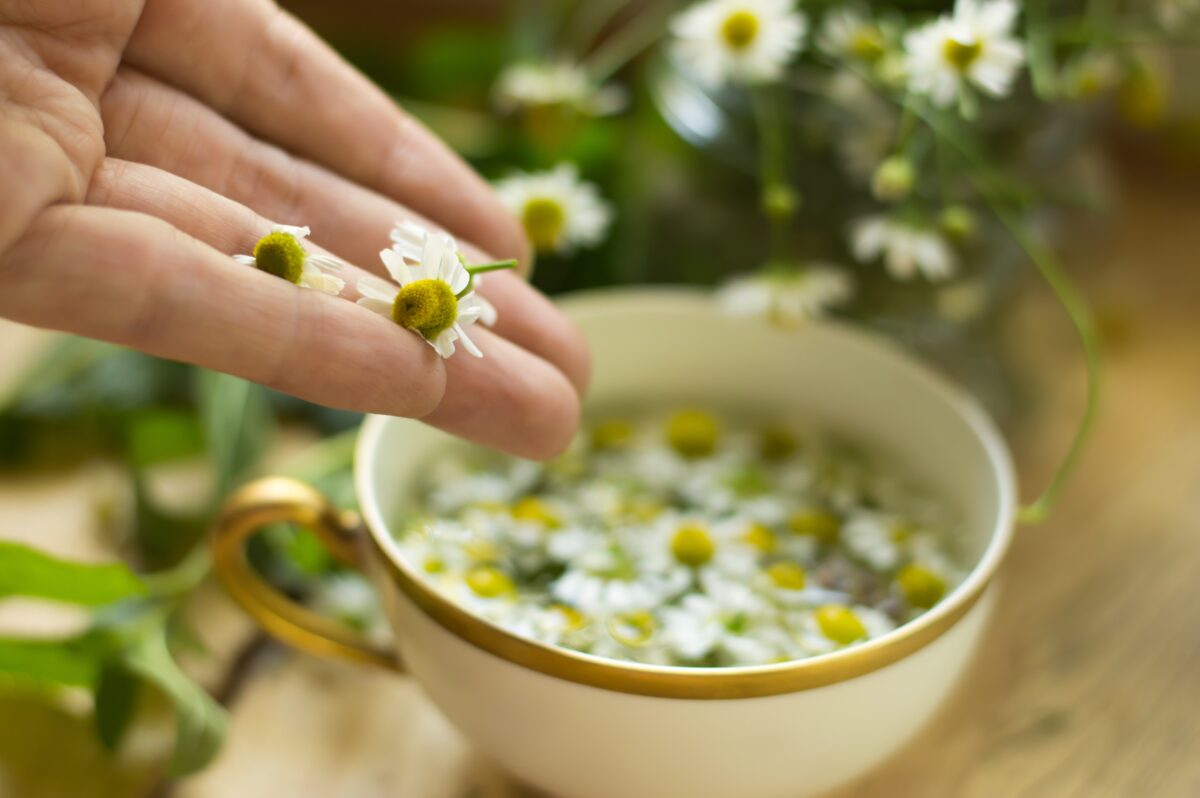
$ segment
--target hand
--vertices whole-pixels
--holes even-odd
[[[466,247],[471,262],[529,255],[519,226],[468,167],[300,23],[267,0],[6,0],[0,7],[0,316],[127,345],[152,354],[225,371],[322,404],[361,411],[416,417],[458,435],[527,457],[548,457],[563,449],[574,430],[588,374],[588,354],[579,332],[516,273],[489,274],[482,291],[500,311],[495,331],[471,330],[485,358],[457,355],[444,362],[419,336],[353,304],[353,277],[342,298],[311,291],[234,262],[229,255],[249,252],[274,223],[311,225],[315,243],[352,264],[383,274],[378,254],[394,221],[410,218],[440,226],[489,253]]]

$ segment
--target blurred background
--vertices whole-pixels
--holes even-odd
[[[944,140],[936,123],[864,96],[852,70],[810,49],[778,88],[772,129],[787,151],[780,179],[795,202],[780,233],[764,203],[763,124],[746,92],[707,86],[660,45],[677,2],[538,2],[313,0],[283,3],[494,182],[571,165],[612,217],[601,236],[577,247],[540,246],[534,283],[550,294],[614,285],[666,282],[723,286],[779,265],[774,248],[786,251],[789,276],[831,270],[853,285],[824,310],[895,338],[965,384],[1007,427],[1029,498],[1051,477],[1070,443],[1085,402],[1086,363],[1065,313],[1033,262],[1049,257],[1078,283],[1092,308],[1107,364],[1103,412],[1087,456],[1049,524],[1023,530],[1006,570],[1007,592],[984,653],[951,706],[914,746],[845,795],[1002,796],[1200,795],[1200,730],[1191,710],[1200,699],[1200,596],[1199,419],[1200,302],[1200,90],[1192,3],[1048,3],[1060,23],[1049,84],[1024,76],[1010,95],[956,121]],[[0,537],[80,566],[80,590],[19,597],[0,572],[0,797],[31,798],[260,794],[480,798],[522,794],[476,757],[406,680],[289,654],[265,640],[209,579],[203,538],[222,496],[250,476],[280,472],[312,481],[346,507],[354,506],[348,468],[358,416],[319,408],[238,380],[113,347],[0,322]],[[251,552],[257,564],[290,592],[351,624],[381,633],[368,588],[332,563],[306,531],[280,527]],[[855,247],[855,224],[878,214],[937,237],[958,264],[953,276],[903,280]],[[516,64],[581,64],[589,78],[581,101],[536,103],[504,90],[502,76]],[[864,5],[881,23],[942,13],[951,3],[915,0]],[[879,167],[894,154],[913,165],[912,185],[879,187]],[[198,747],[185,770],[172,767],[176,725]],[[94,571],[118,560],[149,583],[149,592],[123,588],[126,570]],[[149,629],[157,647],[131,655],[119,642]],[[837,3],[802,4],[815,21]]]

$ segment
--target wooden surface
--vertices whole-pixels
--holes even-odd
[[[1104,415],[1082,469],[1050,524],[1021,530],[1004,570],[1004,589],[996,618],[970,671],[942,713],[916,741],[864,781],[836,793],[836,798],[1063,796],[1200,796],[1200,256],[1200,194],[1146,174],[1125,177],[1124,199],[1111,224],[1082,236],[1069,258],[1101,312],[1110,343]],[[233,692],[230,741],[215,767],[174,789],[176,798],[279,795],[295,798],[514,798],[522,794],[474,754],[408,680],[268,649]],[[1072,432],[1083,393],[1079,352],[1056,308],[1034,284],[1009,327],[1008,338],[1029,404],[1012,436],[1023,481],[1030,492],[1045,479]],[[0,536],[30,527],[16,518],[59,530],[87,522],[68,498],[84,487],[0,486]],[[91,551],[96,542],[86,535],[64,536],[55,546]],[[0,737],[0,795],[15,750]],[[0,615],[0,627],[19,623],[29,615],[13,611]],[[0,328],[3,341],[18,333]]]

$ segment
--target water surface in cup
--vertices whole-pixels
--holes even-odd
[[[743,666],[802,659],[874,639],[926,612],[962,579],[966,571],[955,548],[956,520],[949,508],[858,449],[828,436],[747,416],[692,409],[596,417],[564,456],[543,465],[463,446],[448,447],[429,463],[417,488],[416,510],[395,523],[404,557],[436,590],[478,615],[522,636],[604,657],[656,664],[698,667]]]

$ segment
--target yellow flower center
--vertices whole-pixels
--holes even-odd
[[[771,553],[777,548],[777,542],[774,533],[764,525],[760,523],[753,523],[741,539],[752,547],[763,553]]]
[[[865,26],[857,30],[851,41],[850,50],[854,56],[868,63],[873,63],[883,56],[885,51],[883,40],[878,30],[872,26]]]
[[[803,568],[795,563],[785,562],[777,562],[765,570],[775,587],[788,590],[802,590],[806,583],[806,574]]]
[[[620,643],[627,646],[640,646],[649,641],[656,629],[656,623],[652,614],[647,611],[639,611],[615,616],[608,622],[608,629],[611,636]]]
[[[785,460],[797,450],[797,442],[795,436],[787,429],[781,426],[770,426],[764,428],[760,431],[759,450],[762,457],[769,462],[777,462]]]
[[[260,270],[289,281],[295,284],[299,284],[303,271],[303,266],[306,253],[300,243],[293,235],[283,232],[272,232],[258,241],[253,250],[256,266]]]
[[[471,569],[465,576],[465,582],[472,591],[480,597],[489,598],[494,598],[515,593],[515,586],[510,577],[496,568],[489,566],[482,566]]]
[[[709,414],[699,411],[685,410],[677,413],[669,420],[667,430],[668,443],[682,456],[690,458],[698,458],[711,455],[715,449],[719,433],[719,427],[715,418]]]
[[[522,221],[527,237],[538,252],[550,252],[557,248],[566,219],[565,210],[559,201],[547,198],[533,198],[525,204],[522,215]]]
[[[444,572],[445,568],[445,564],[443,560],[435,556],[430,556],[423,562],[423,569],[426,573],[435,574]]]
[[[821,543],[832,544],[838,540],[841,528],[841,519],[831,512],[818,510],[797,512],[789,520],[789,527],[793,533],[800,535],[811,536]]]
[[[750,46],[758,36],[760,24],[758,19],[752,12],[741,10],[731,14],[726,18],[721,27],[721,36],[726,45],[731,49],[737,51],[743,50]]]
[[[977,40],[967,43],[962,42],[955,39],[947,39],[944,45],[944,58],[960,72],[966,72],[982,54],[984,44]]]
[[[927,609],[935,605],[944,595],[947,587],[945,581],[931,570],[915,564],[908,564],[897,574],[896,581],[910,606]]]
[[[434,279],[424,279],[415,281],[401,288],[394,301],[392,311],[392,318],[397,324],[417,332],[427,339],[432,339],[452,326],[457,318],[457,300],[451,287],[445,281]]]
[[[496,544],[489,540],[481,538],[474,538],[463,544],[463,550],[473,561],[484,563],[497,561],[500,556],[500,549]]]
[[[565,628],[569,631],[576,631],[584,627],[587,622],[587,618],[583,613],[576,609],[567,605],[557,604],[551,608],[555,611],[564,619]]]
[[[863,638],[867,635],[865,627],[855,614],[847,607],[840,605],[827,605],[821,607],[816,611],[815,618],[822,634],[827,638],[841,645],[847,645]]]
[[[561,528],[561,520],[546,503],[534,497],[530,496],[521,499],[512,506],[511,513],[512,517],[516,520],[529,522],[538,524],[548,530]]]
[[[715,546],[711,538],[703,528],[696,526],[685,526],[678,529],[671,541],[671,551],[675,559],[682,564],[692,567],[702,566],[711,560],[715,552]]]
[[[620,448],[626,444],[633,438],[634,432],[633,425],[624,420],[615,419],[601,422],[593,427],[591,436],[592,448],[596,450],[608,450]]]

